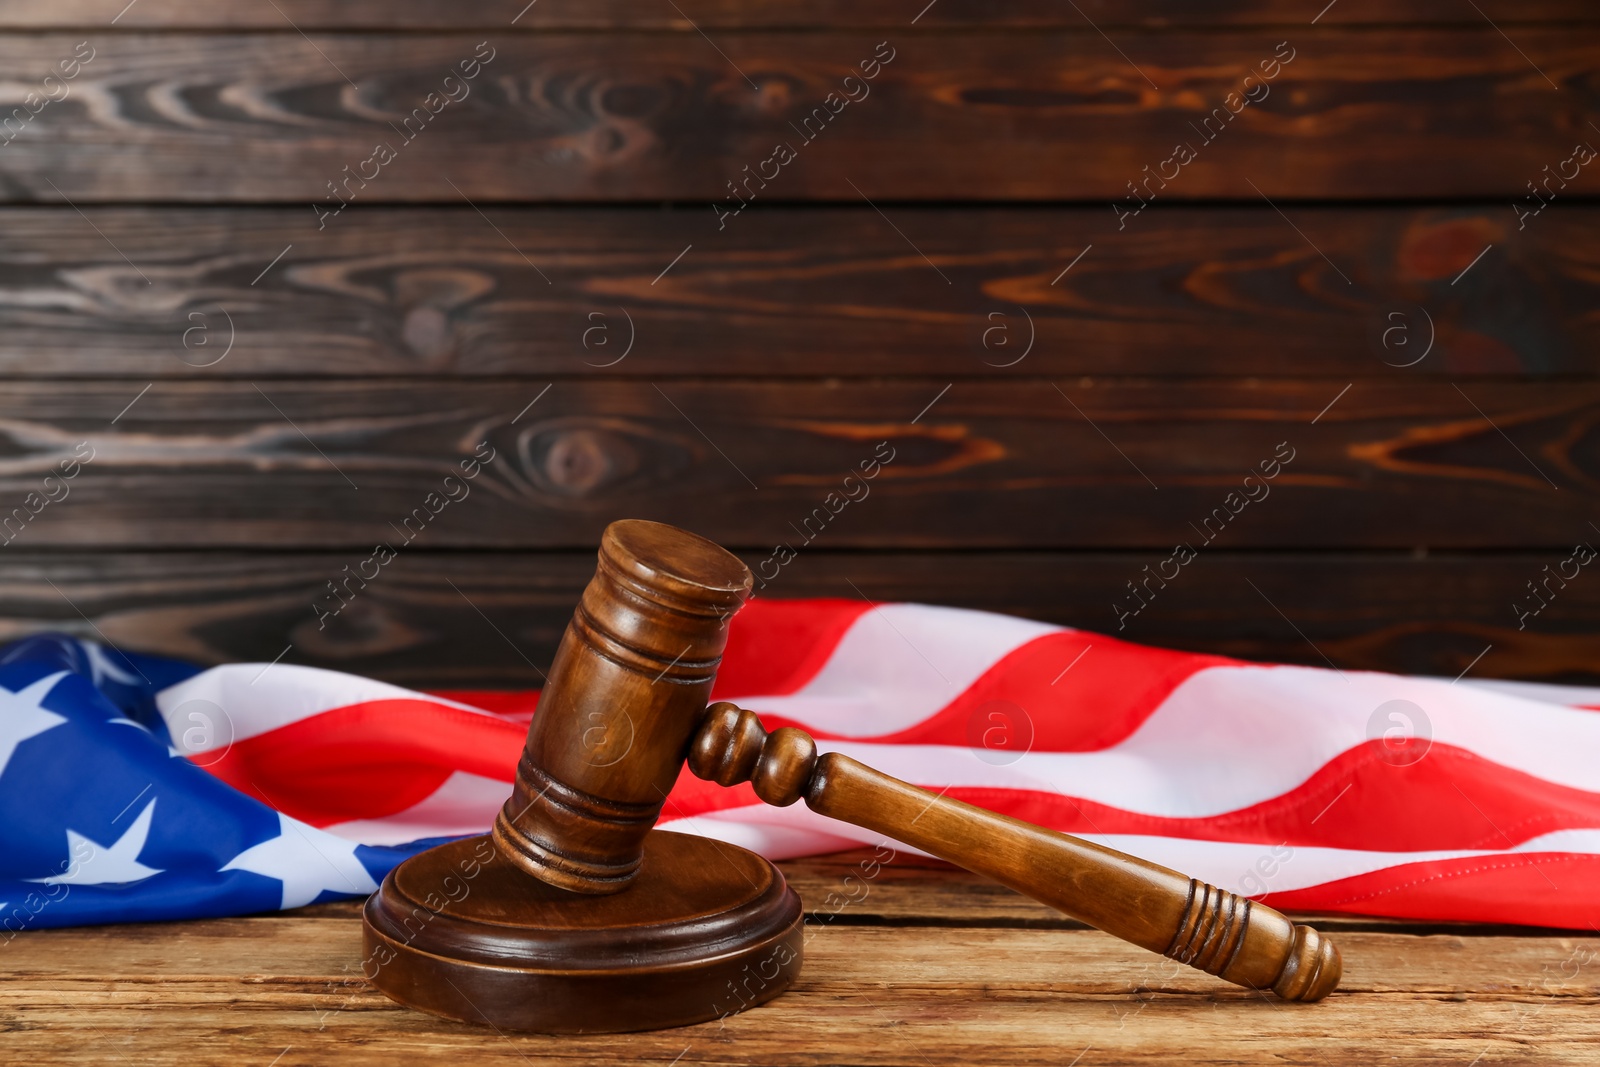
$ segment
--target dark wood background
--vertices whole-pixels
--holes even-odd
[[[1343,667],[1556,680],[1600,678],[1600,579],[1585,569],[1518,628],[1530,583],[1600,535],[1600,164],[1585,168],[1524,226],[1512,208],[1583,142],[1600,147],[1600,8],[1580,0],[1235,0],[1212,2],[638,0],[506,2],[0,0],[0,115],[7,115],[85,40],[95,57],[0,150],[0,516],[9,515],[82,440],[95,459],[0,550],[0,635],[52,627],[205,661],[276,656],[423,685],[536,685],[611,519],[632,515],[678,522],[761,561],[884,439],[897,457],[762,593],[876,597],[973,606],[1117,633],[1115,603],[1285,441],[1296,457],[1119,635],[1141,642]],[[312,607],[485,439],[498,458],[325,627]],[[466,96],[404,144],[393,128],[485,41],[493,53]],[[792,129],[883,41],[895,58],[810,144]],[[1295,58],[1211,144],[1192,130],[1283,43]],[[798,151],[751,207],[721,227],[712,203],[783,141]],[[1199,155],[1122,229],[1110,205],[1185,140]],[[382,141],[399,149],[346,210],[320,227],[312,204]]]

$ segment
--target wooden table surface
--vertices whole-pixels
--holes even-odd
[[[1316,923],[1336,934],[1346,964],[1342,988],[1319,1006],[1288,1005],[1245,992],[1067,921],[991,882],[918,858],[899,855],[870,878],[861,878],[862,852],[784,863],[785,872],[806,902],[811,928],[803,974],[795,989],[767,1005],[718,1023],[648,1033],[560,1038],[506,1033],[432,1018],[393,1005],[360,978],[359,905],[342,902],[260,917],[33,932],[17,935],[0,951],[0,1061],[16,1063],[243,1064],[521,1064],[529,1062],[707,1064],[1048,1064],[1059,1067],[1136,1063],[1414,1064],[1593,1064],[1600,1061],[1600,938],[1534,929],[1406,926],[1337,916]]]

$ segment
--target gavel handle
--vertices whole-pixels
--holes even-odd
[[[712,705],[691,745],[689,764],[696,776],[730,786],[749,779],[761,800],[782,807],[802,798],[820,814],[875,831],[997,881],[1110,934],[1242,986],[1271,990],[1286,1000],[1316,1002],[1333,990],[1341,975],[1341,958],[1336,947],[1313,928],[1295,924],[1277,911],[1153,863],[917,788],[836,752],[818,755],[813,738],[798,728],[786,727],[767,733],[754,713],[723,702]]]

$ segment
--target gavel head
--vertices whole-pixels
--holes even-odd
[[[597,566],[559,646],[531,724],[511,796],[495,820],[492,836],[499,853],[527,873],[555,886],[582,893],[605,894],[625,889],[639,868],[645,838],[655,823],[684,763],[691,738],[704,715],[731,618],[751,592],[752,576],[741,561],[710,541],[670,526],[641,520],[613,522],[603,534]]]

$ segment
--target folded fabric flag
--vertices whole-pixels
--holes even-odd
[[[937,792],[1126,851],[1285,909],[1592,928],[1600,925],[1600,689],[1275,666],[1137,646],[1113,638],[991,614],[912,604],[756,600],[735,618],[714,695],[760,712],[768,728],[798,724],[831,749]],[[397,861],[443,838],[485,832],[506,796],[537,693],[420,693],[341,673],[280,663],[202,668],[46,634],[0,651],[0,925],[6,932],[88,923],[244,914],[367,894]],[[660,825],[723,839],[779,859],[878,843],[878,836],[793,807],[761,805],[747,784],[726,790],[683,772]]]

